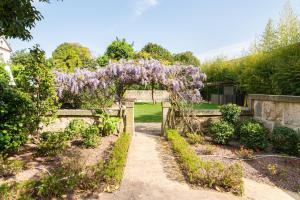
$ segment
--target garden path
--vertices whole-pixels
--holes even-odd
[[[163,152],[161,150],[163,147],[162,138],[159,136],[161,123],[151,123],[143,124],[141,123],[136,125],[135,130],[128,153],[127,163],[125,168],[123,181],[119,190],[113,193],[106,193],[100,194],[99,199],[104,200],[154,200],[158,199],[169,200],[225,200],[244,199],[267,200],[287,200],[294,199],[286,193],[279,189],[268,185],[245,179],[245,196],[241,198],[228,193],[222,193],[211,190],[203,189],[192,189],[185,181],[175,180],[169,177],[166,169]],[[176,175],[173,170],[173,175],[178,177],[182,176],[179,170]],[[170,158],[168,162],[172,162]]]

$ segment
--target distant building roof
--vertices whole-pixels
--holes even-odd
[[[0,36],[0,41],[2,41],[7,45],[2,46],[1,44],[0,48],[6,50],[10,52],[12,52],[12,49],[10,45],[7,41],[4,36]]]

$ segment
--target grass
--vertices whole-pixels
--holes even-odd
[[[216,104],[205,103],[201,103],[199,104],[194,104],[194,108],[198,110],[203,109],[219,109],[220,106]]]
[[[216,188],[231,192],[238,195],[242,195],[243,191],[243,183],[242,176],[243,178],[243,173],[241,165],[236,163],[231,165],[226,165],[219,161],[205,161],[199,158],[195,151],[191,149],[189,145],[183,137],[175,130],[166,130],[167,138],[170,142],[173,149],[178,158],[184,173],[186,176],[188,181],[192,184],[198,185],[215,189]]]
[[[135,108],[134,106],[135,112],[134,110],[135,118],[135,122],[161,122],[162,120],[162,110],[161,103],[155,103],[157,104],[149,103],[135,103]]]

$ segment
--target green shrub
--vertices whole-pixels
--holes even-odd
[[[99,129],[97,125],[90,125],[89,127],[84,130],[81,134],[81,138],[82,136],[84,146],[88,148],[94,148],[99,144],[101,139],[99,135]]]
[[[105,54],[108,58],[115,60],[126,59],[131,59],[133,58],[135,54],[134,50],[132,46],[132,44],[127,43],[125,39],[119,40],[121,39],[116,38],[107,48]]]
[[[205,187],[216,188],[216,187],[221,188],[226,191],[230,191],[236,194],[241,195],[243,192],[243,180],[242,182],[243,173],[241,165],[237,164],[226,166],[222,163],[218,161],[204,161],[200,159],[194,151],[190,148],[188,143],[185,140],[177,131],[173,130],[166,130],[167,138],[171,143],[172,147],[174,151],[177,155],[185,174],[187,177],[189,182],[193,184],[200,185]]]
[[[114,117],[110,117],[108,113],[105,112],[100,110],[101,111],[98,111],[97,115],[99,118],[98,126],[100,130],[101,135],[103,136],[107,136],[115,132],[118,126],[119,120],[120,122],[119,118]]]
[[[199,144],[203,143],[204,140],[202,136],[198,134],[188,133],[186,133],[187,141],[191,144]]]
[[[300,144],[300,134],[293,130],[293,129],[286,127],[275,127],[273,130],[272,137],[271,135],[271,140],[273,147],[276,151],[292,155],[297,155],[298,153],[298,144]]]
[[[222,121],[217,121],[212,123],[210,129],[210,134],[212,138],[213,141],[219,144],[227,144],[227,143],[232,136],[233,136],[235,131],[233,125],[225,121],[224,121],[220,120]]]
[[[220,107],[220,111],[222,115],[222,120],[232,124],[236,124],[239,120],[240,115],[241,111],[241,108],[235,104],[226,104],[228,105],[223,105]]]
[[[81,134],[89,125],[88,123],[81,119],[75,119],[71,121],[65,129],[64,131],[66,135],[69,139],[72,139],[76,137],[81,135]]]
[[[118,139],[115,143],[112,152],[110,156],[110,158],[104,167],[103,176],[107,184],[115,185],[119,185],[121,181],[122,180],[124,167],[126,163],[127,152],[128,150],[131,138],[131,134],[125,133],[123,133]]]
[[[40,142],[38,146],[38,152],[42,155],[50,156],[54,156],[60,153],[65,149],[67,145],[66,142],[68,138],[64,132],[42,132],[40,136]]]
[[[16,150],[27,141],[28,135],[31,129],[30,126],[32,122],[34,110],[32,101],[28,95],[10,86],[4,81],[0,81],[0,122],[1,120],[0,127],[0,154],[11,152]]]
[[[5,177],[15,175],[19,172],[24,168],[24,162],[20,160],[12,160],[4,159],[1,155],[0,158],[0,177]]]
[[[259,149],[265,149],[268,145],[268,136],[267,131],[261,123],[251,120],[249,121],[247,121],[242,124],[240,130],[240,140],[243,145],[248,148],[256,150]]]

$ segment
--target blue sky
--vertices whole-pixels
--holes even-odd
[[[94,56],[102,55],[109,43],[117,37],[124,38],[130,42],[134,42],[134,46],[135,50],[140,50],[147,42],[154,42],[162,45],[174,53],[190,50],[203,61],[219,55],[231,57],[238,56],[242,51],[247,49],[256,36],[262,32],[269,18],[277,20],[279,15],[286,0],[70,0],[56,1],[52,0],[50,4],[44,4],[38,3],[36,7],[40,10],[44,17],[32,31],[33,38],[30,42],[25,42],[17,39],[9,40],[13,49],[16,50],[30,47],[34,44],[38,43],[46,52],[49,57],[53,50],[60,44],[64,42],[77,42],[90,48]],[[300,15],[300,0],[291,0],[294,10]]]

